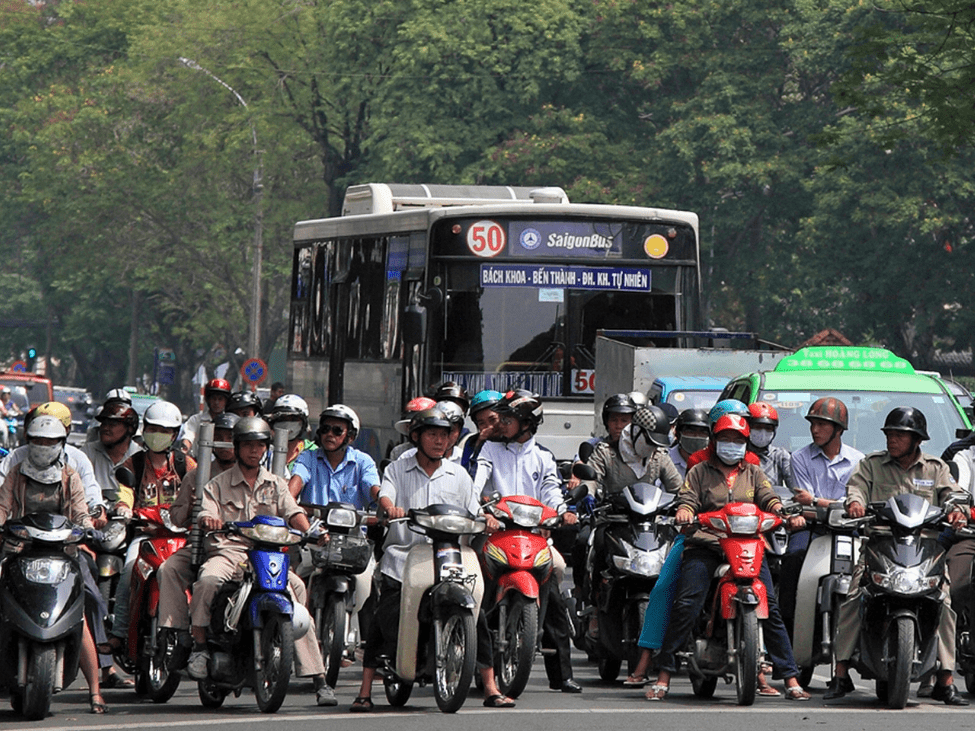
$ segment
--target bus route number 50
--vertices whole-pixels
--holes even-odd
[[[595,383],[596,371],[589,369],[572,369],[572,392],[575,394],[594,394],[595,390]]]
[[[503,227],[494,221],[482,220],[472,224],[467,231],[467,245],[471,252],[477,256],[485,258],[490,258],[496,256],[504,250],[506,242],[506,233]]]

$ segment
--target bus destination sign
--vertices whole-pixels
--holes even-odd
[[[482,287],[514,287],[559,288],[591,290],[602,290],[649,293],[651,289],[651,271],[647,268],[626,268],[546,265],[500,265],[482,264],[480,268],[480,282]]]

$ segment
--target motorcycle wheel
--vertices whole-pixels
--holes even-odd
[[[885,655],[889,658],[887,682],[887,707],[900,710],[906,706],[910,690],[911,672],[915,654],[915,639],[913,622],[907,617],[898,617],[888,629],[888,651]]]
[[[216,709],[221,707],[228,693],[227,691],[219,687],[211,681],[207,680],[203,681],[198,681],[198,691],[200,700],[203,707],[210,709]]]
[[[497,682],[502,694],[516,699],[524,690],[531,674],[536,648],[538,625],[538,606],[535,601],[518,594],[509,594],[510,600],[507,607],[506,626],[502,629],[506,648],[496,652],[494,662]]]
[[[739,606],[735,621],[736,675],[736,689],[738,705],[749,706],[754,703],[757,687],[757,678],[759,659],[759,633],[758,620],[754,606]]]
[[[170,673],[166,666],[166,658],[172,654],[175,634],[171,632],[157,633],[157,640],[163,645],[158,647],[153,655],[139,655],[136,671],[136,688],[156,703],[164,703],[171,699],[180,684],[181,676],[179,672]]]
[[[706,699],[713,697],[718,680],[717,676],[703,676],[692,674],[690,678],[694,695],[699,698]]]
[[[263,660],[259,667],[255,667],[255,695],[259,709],[265,713],[275,713],[283,703],[287,694],[294,661],[294,637],[292,621],[289,617],[278,614],[271,614],[266,617],[263,627],[260,631],[260,643]]]
[[[875,695],[880,702],[886,704],[888,696],[888,690],[889,686],[887,682],[879,679],[875,681]]]
[[[22,714],[28,720],[40,720],[49,715],[52,696],[54,691],[56,660],[56,650],[53,645],[32,644],[27,666],[27,682],[22,693]]]
[[[474,616],[470,610],[454,607],[445,611],[445,616],[435,619],[435,628],[434,635],[436,644],[434,692],[438,707],[445,713],[454,713],[463,706],[472,683],[476,658],[476,628]]]
[[[341,668],[343,651],[345,646],[347,609],[345,600],[341,597],[333,596],[329,597],[323,610],[318,629],[320,646],[326,670],[326,684],[335,689],[339,672]]]
[[[389,673],[384,676],[383,682],[385,693],[389,704],[394,707],[400,707],[406,704],[410,697],[414,685],[412,681],[404,681],[398,678],[393,673]]]

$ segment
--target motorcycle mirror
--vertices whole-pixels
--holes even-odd
[[[597,473],[589,464],[577,463],[572,468],[572,475],[577,478],[583,481],[591,481],[597,479]]]
[[[594,450],[594,446],[589,442],[587,441],[580,444],[578,451],[579,458],[582,463],[587,463]]]
[[[129,467],[122,466],[115,469],[115,478],[120,484],[127,487],[134,488],[136,481],[136,477],[134,473]]]
[[[572,505],[578,504],[580,502],[588,495],[589,490],[586,484],[583,483],[578,485],[566,495],[565,502]]]
[[[953,460],[949,460],[948,463],[949,471],[953,480],[956,482],[958,482],[960,474],[958,464]]]

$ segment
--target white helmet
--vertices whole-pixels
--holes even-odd
[[[276,400],[272,408],[270,413],[266,415],[269,422],[273,424],[275,420],[293,416],[298,416],[303,418],[306,423],[309,415],[309,409],[306,401],[301,397],[295,394],[285,394]]]
[[[106,394],[105,401],[114,400],[120,400],[132,404],[132,399],[131,394],[123,388],[116,388],[111,390]]]
[[[646,394],[642,392],[638,391],[633,391],[628,393],[628,395],[633,402],[637,405],[637,407],[649,405],[649,400]]]
[[[356,437],[360,427],[360,421],[355,411],[349,407],[343,404],[336,404],[325,408],[319,416],[319,429],[326,418],[333,418],[346,421],[350,424],[349,433],[349,438],[353,441]]]
[[[26,436],[29,438],[43,438],[66,439],[67,432],[63,423],[56,417],[49,415],[39,415],[32,419],[27,428]]]
[[[147,409],[143,417],[143,427],[150,425],[166,428],[179,428],[182,424],[182,414],[178,407],[173,403],[166,401],[160,401],[151,404]]]
[[[441,401],[436,404],[436,408],[440,410],[446,416],[448,421],[452,424],[463,425],[465,421],[465,413],[461,406],[452,401]]]

